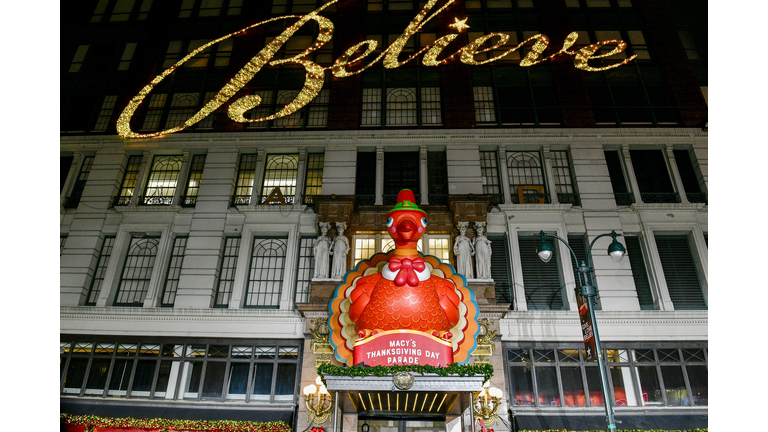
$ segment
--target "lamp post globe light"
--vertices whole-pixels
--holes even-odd
[[[576,263],[579,274],[580,292],[581,296],[587,300],[588,308],[599,367],[599,372],[606,414],[607,428],[608,432],[616,432],[616,423],[609,393],[607,371],[600,340],[594,307],[597,290],[594,283],[594,270],[591,264],[591,251],[596,241],[602,237],[609,236],[613,239],[607,250],[608,255],[616,262],[620,262],[626,253],[626,249],[616,238],[621,235],[615,232],[600,234],[592,240],[587,251],[586,260],[580,263],[575,253],[566,240],[558,236],[539,231],[541,241],[537,249],[537,253],[542,261],[548,263],[554,254],[554,248],[546,239],[550,237],[560,240],[569,250]]]

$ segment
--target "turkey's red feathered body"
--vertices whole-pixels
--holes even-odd
[[[357,286],[361,287],[366,285],[370,298],[356,322],[357,329],[379,329],[383,330],[406,329],[411,329],[425,332],[439,330],[448,331],[455,323],[451,323],[449,316],[458,318],[458,309],[455,305],[445,301],[441,302],[441,297],[438,292],[453,291],[453,287],[449,286],[450,282],[432,275],[428,280],[422,281],[416,286],[397,286],[394,281],[385,279],[380,273],[364,277]],[[445,311],[446,307],[453,310]]]

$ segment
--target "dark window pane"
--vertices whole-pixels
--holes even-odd
[[[230,365],[230,370],[228,384],[227,400],[239,400],[244,401],[246,396],[249,367],[249,363],[234,363]]]
[[[585,368],[587,379],[587,385],[589,389],[589,394],[590,404],[593,406],[604,406],[604,400],[601,383],[598,367],[587,367]]]
[[[690,402],[682,372],[682,368],[679,366],[661,366],[661,370],[667,397],[667,404],[671,406],[690,405]]]
[[[161,361],[155,390],[152,397],[159,398],[165,398],[168,394],[169,398],[174,392],[174,388],[169,388],[171,371],[172,369],[173,361]]]
[[[88,363],[88,359],[80,358],[72,358],[70,360],[65,379],[63,393],[72,393],[79,394],[83,383]]]
[[[640,243],[638,237],[634,236],[624,236],[625,240],[627,252],[627,256],[629,260],[637,294],[638,300],[641,310],[654,310],[655,306],[652,294],[649,280]]]
[[[85,395],[103,395],[105,385],[110,364],[110,359],[94,359],[91,363],[91,365],[86,386]]]
[[[127,391],[134,360],[116,359],[113,368],[108,391],[108,396],[125,396]]]
[[[604,152],[608,169],[612,187],[614,193],[628,193],[623,171],[620,160],[618,151],[606,151]]]
[[[276,385],[275,392],[275,401],[292,401],[295,393],[295,384],[297,365],[293,363],[283,363],[278,364]]]
[[[510,377],[512,400],[514,406],[534,406],[533,387],[531,372],[531,367],[524,366],[510,367]]]
[[[708,371],[706,366],[687,366],[686,368],[693,398],[693,405],[705,406],[708,405]]]
[[[376,178],[375,174],[376,170],[376,152],[359,152],[357,155],[357,169],[355,186],[357,195],[375,195],[375,184]]]
[[[642,193],[673,193],[674,191],[666,165],[664,156],[661,150],[630,150],[630,154],[633,167],[639,190]]]
[[[633,383],[629,367],[610,367],[610,374],[612,379],[614,392],[614,398],[616,406],[637,406],[637,401],[634,389],[635,387]]]
[[[563,388],[564,406],[586,406],[586,401],[581,373],[581,368],[577,367],[560,367]]]
[[[203,364],[203,362],[185,362],[184,378],[185,380],[184,389],[185,389],[183,397],[185,399],[197,399]]]
[[[208,362],[206,370],[202,393],[202,400],[221,400],[223,387],[226,364],[225,362]]]
[[[254,377],[252,394],[250,400],[253,401],[269,401],[272,386],[273,370],[274,364],[270,363],[255,363],[253,372]]]
[[[410,189],[417,195],[419,191],[419,152],[384,152],[384,189],[383,193],[386,195],[397,195],[403,189]],[[367,175],[371,175],[370,171]]]
[[[654,366],[638,366],[637,371],[640,384],[643,406],[658,405],[663,405],[663,400],[657,374],[656,367]]]
[[[536,367],[536,380],[538,392],[539,406],[561,406],[556,371],[554,367]]]
[[[154,377],[155,370],[157,362],[154,360],[140,360],[138,362],[135,375],[131,389],[131,397],[148,397],[149,395]]]
[[[689,152],[684,150],[676,150],[673,152],[676,164],[686,193],[701,193],[701,188],[694,168],[691,159]]]

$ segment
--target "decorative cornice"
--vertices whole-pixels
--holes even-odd
[[[274,323],[276,319],[286,322],[303,323],[304,319],[297,311],[261,309],[222,309],[216,308],[198,309],[113,307],[60,307],[60,319],[65,320],[73,319],[78,320],[155,321],[204,321],[208,322],[215,321],[221,322],[226,321],[242,321]]]

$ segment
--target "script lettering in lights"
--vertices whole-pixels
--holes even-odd
[[[230,100],[266,66],[278,66],[284,64],[296,64],[302,66],[306,72],[304,86],[295,98],[274,114],[256,119],[247,119],[244,114],[261,104],[261,97],[254,95],[243,96],[231,103],[227,110],[228,116],[234,121],[242,123],[255,123],[288,116],[307,105],[318,95],[324,84],[326,70],[330,70],[334,77],[343,78],[361,73],[383,59],[382,64],[387,69],[396,68],[413,60],[423,54],[422,64],[426,66],[438,66],[446,64],[457,58],[463,63],[470,65],[482,65],[497,61],[532,43],[530,50],[518,64],[522,67],[529,67],[561,55],[574,56],[574,67],[584,71],[600,71],[622,66],[637,57],[632,56],[612,64],[599,67],[590,66],[589,60],[608,57],[623,52],[627,44],[620,40],[601,41],[576,50],[569,50],[578,40],[578,33],[572,32],[566,37],[560,50],[545,58],[540,58],[551,42],[546,35],[537,34],[499,55],[481,61],[475,60],[476,55],[502,48],[511,37],[507,34],[498,32],[480,36],[451,54],[443,56],[443,51],[468,27],[467,18],[454,18],[454,23],[448,26],[458,32],[444,35],[402,61],[399,57],[404,47],[413,35],[419,32],[424,26],[456,1],[450,0],[429,15],[439,0],[429,0],[397,39],[366,65],[362,65],[363,60],[373,55],[379,43],[374,40],[365,40],[351,46],[329,66],[322,66],[306,58],[311,53],[319,49],[333,38],[334,22],[318,14],[340,0],[332,0],[305,16],[289,15],[262,21],[207,43],[194,50],[157,76],[132,99],[122,112],[117,122],[117,133],[124,138],[147,138],[163,136],[183,130],[202,120]],[[204,106],[181,125],[158,132],[143,134],[132,131],[130,124],[135,111],[154,88],[164,79],[189,60],[209,47],[276,20],[298,19],[278,36],[267,44]],[[273,60],[274,56],[293,35],[309,21],[316,21],[319,29],[315,41],[302,52],[290,58]],[[608,53],[596,54],[601,47],[613,46]]]

